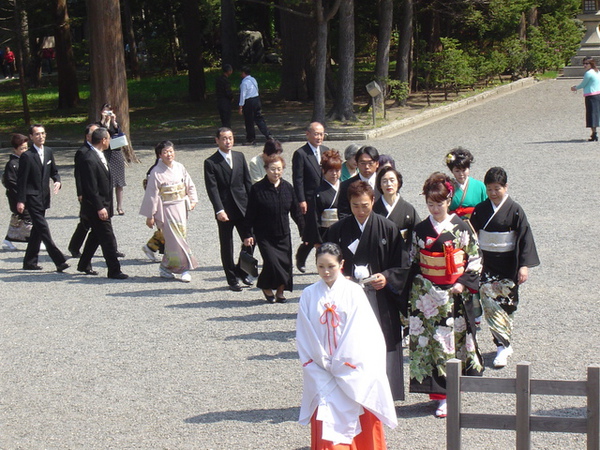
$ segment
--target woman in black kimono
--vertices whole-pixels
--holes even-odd
[[[315,236],[313,242],[320,244],[324,242],[323,238],[328,228],[338,221],[337,208],[338,200],[339,196],[340,178],[342,163],[341,157],[337,150],[332,149],[323,153],[321,157],[321,169],[323,174],[320,185],[315,196],[315,205],[316,215],[312,216],[316,221],[309,222],[308,217],[305,226],[305,234],[310,232],[311,236]]]
[[[382,195],[374,204],[373,211],[389,219],[397,225],[403,238],[407,245],[409,251],[412,240],[412,233],[415,225],[421,221],[414,207],[400,196],[399,192],[403,184],[403,179],[401,174],[391,166],[384,166],[378,173],[376,181],[376,187]]]
[[[492,167],[486,174],[484,180],[489,198],[475,207],[471,222],[478,235],[481,249],[483,253],[483,267],[480,291],[480,295],[486,319],[497,347],[497,355],[493,363],[496,368],[504,367],[513,351],[511,344],[513,315],[517,308],[519,300],[518,286],[528,280],[528,268],[540,265],[532,232],[525,214],[521,207],[507,195],[507,174],[501,167]]]
[[[280,154],[270,155],[265,164],[266,175],[262,180],[252,185],[245,220],[245,235],[244,246],[254,246],[253,232],[263,260],[262,269],[257,281],[257,287],[261,288],[267,302],[272,303],[285,303],[284,290],[292,291],[293,287],[292,276],[292,249],[289,216],[295,221],[301,233],[303,226],[303,216],[300,210],[292,185],[281,178],[286,163]]]
[[[374,200],[374,192],[370,185],[363,181],[354,181],[348,188],[347,192],[352,214],[331,226],[326,233],[324,240],[338,244],[342,250],[344,262],[343,274],[364,285],[365,292],[378,320],[385,338],[387,351],[387,374],[394,400],[404,400],[404,392],[402,342],[398,292],[402,292],[408,275],[408,256],[397,226],[386,218],[372,212]]]

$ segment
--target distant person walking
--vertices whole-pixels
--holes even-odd
[[[583,89],[583,93],[585,101],[586,115],[586,127],[591,128],[592,133],[588,141],[598,141],[597,128],[600,124],[600,74],[594,59],[590,58],[585,58],[583,63],[586,70],[582,82],[578,85],[571,86],[571,90],[575,92],[579,89]]]
[[[262,134],[268,139],[272,139],[261,111],[261,104],[259,95],[258,84],[255,78],[251,76],[251,69],[248,67],[243,67],[241,72],[242,80],[240,88],[239,114],[244,116],[246,132],[246,144],[254,144],[256,137],[254,123],[258,127]]]
[[[5,78],[14,78],[15,66],[15,58],[14,51],[13,53],[7,45],[4,53],[2,63],[3,65]]]
[[[231,118],[233,94],[231,87],[231,83],[229,78],[233,72],[232,66],[229,64],[224,64],[222,68],[222,73],[216,80],[215,85],[217,105],[222,127],[231,127]]]

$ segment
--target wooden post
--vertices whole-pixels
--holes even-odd
[[[447,426],[447,449],[456,450],[460,450],[461,446],[461,436],[460,419],[461,399],[460,382],[462,363],[459,359],[453,358],[447,362],[446,368],[447,372],[446,391],[447,389],[447,403],[448,411],[446,420]]]
[[[522,362],[517,365],[516,388],[516,450],[530,450],[531,444],[530,415],[531,415],[530,366],[530,362]]]
[[[599,450],[600,446],[600,366],[596,365],[587,367],[587,450]]]

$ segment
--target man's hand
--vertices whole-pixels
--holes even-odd
[[[61,187],[61,183],[59,182],[54,182],[53,193],[53,194],[57,194]]]
[[[254,239],[253,237],[249,237],[249,238],[244,239],[243,244],[244,242],[244,246],[249,247],[253,246],[254,244]]]
[[[459,294],[463,293],[464,289],[465,288],[463,284],[459,283],[455,283],[451,289],[450,293],[453,294]]]
[[[243,107],[241,106],[239,106],[239,114],[242,115],[243,115]]]
[[[77,197],[79,203],[83,202],[82,201],[82,196],[81,195]]]
[[[25,204],[20,202],[18,202],[16,208],[17,206],[17,209],[18,213],[22,214],[23,213],[25,208]]]
[[[154,225],[155,222],[153,217],[151,217],[146,219],[146,225],[150,228],[152,229]]]
[[[387,282],[387,281],[386,277],[382,274],[381,273],[377,273],[372,276],[376,278],[369,284],[376,290],[380,290],[382,289],[386,286]]]
[[[306,214],[307,210],[307,202],[305,201],[301,202],[299,202],[299,205],[301,212],[303,215]]]
[[[218,221],[225,222],[229,221],[229,219],[227,213],[223,211],[222,211],[218,213],[216,218],[217,218]]]
[[[98,216],[100,219],[101,220],[105,221],[109,219],[109,215],[106,209],[107,208],[102,208],[102,209],[98,211]]]

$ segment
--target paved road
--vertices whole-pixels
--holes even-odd
[[[0,449],[83,448],[258,449],[308,449],[310,430],[297,424],[301,391],[301,372],[293,343],[298,293],[317,279],[312,263],[307,274],[295,276],[296,288],[288,304],[267,305],[256,288],[237,293],[227,292],[219,262],[216,227],[203,186],[202,163],[214,148],[180,147],[176,158],[186,165],[200,189],[203,208],[191,214],[189,240],[201,264],[190,285],[158,278],[158,265],[145,261],[140,248],[151,234],[136,211],[142,196],[141,179],[154,158],[151,149],[139,150],[142,162],[127,169],[126,215],[113,219],[120,248],[125,252],[124,271],[133,277],[123,282],[79,275],[73,267],[64,274],[53,273],[51,261],[43,254],[41,274],[20,271],[22,252],[0,252]],[[582,96],[570,93],[568,81],[548,81],[476,106],[396,136],[371,142],[396,160],[406,180],[402,193],[425,216],[424,199],[419,194],[423,181],[434,170],[444,170],[444,153],[458,144],[470,148],[477,158],[471,173],[480,180],[488,168],[496,164],[508,169],[510,194],[524,207],[532,224],[542,262],[522,290],[522,306],[516,316],[515,354],[506,369],[485,371],[491,377],[514,376],[516,361],[530,360],[535,378],[584,379],[587,365],[599,363],[596,324],[600,322],[600,310],[595,279],[599,269],[598,208],[600,144],[586,142]],[[439,449],[445,447],[445,421],[433,418],[434,404],[423,395],[409,394],[405,402],[398,402],[399,428],[387,432],[389,449]],[[47,214],[58,247],[65,250],[76,223],[76,204],[71,165],[74,150],[56,151],[64,186]],[[514,449],[514,432],[466,430],[463,435],[464,448]],[[579,415],[585,412],[584,398],[535,397],[532,407],[537,413]],[[515,401],[511,396],[469,395],[464,403],[468,411],[512,413]],[[581,435],[539,433],[533,436],[534,449],[586,448]],[[479,337],[488,368],[496,351],[484,325]],[[0,203],[0,231],[7,228],[7,205]],[[259,152],[259,148],[240,147],[248,158]],[[285,144],[285,152],[289,157],[297,144]],[[98,258],[94,265],[104,274],[104,263]],[[342,150],[347,143],[334,143]]]

